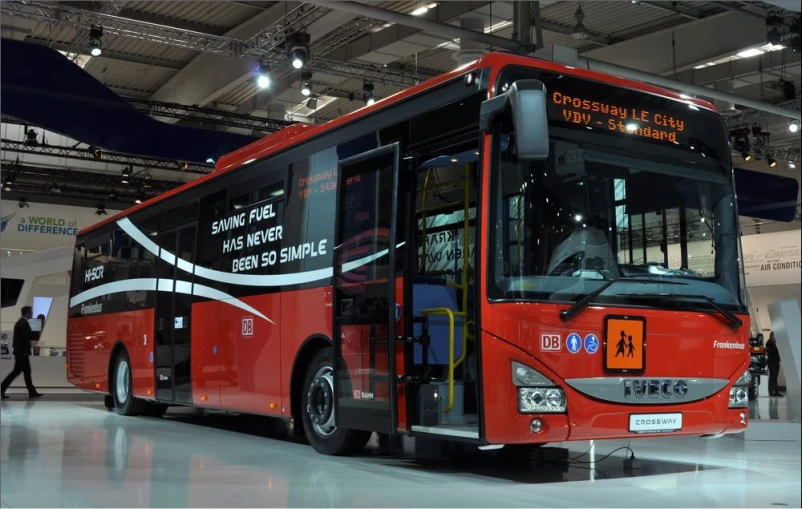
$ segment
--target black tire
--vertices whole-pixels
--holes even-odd
[[[327,418],[323,423],[323,418],[330,416],[333,412],[333,406],[334,391],[331,383],[334,379],[319,375],[327,369],[332,371],[332,347],[327,347],[318,351],[310,361],[305,374],[302,389],[301,405],[300,414],[305,434],[312,447],[319,453],[327,455],[348,455],[358,452],[364,448],[371,436],[371,432],[365,431],[344,429],[325,425],[331,421]],[[325,402],[328,397],[328,408]]]
[[[748,400],[753,401],[758,398],[759,390],[759,379],[757,375],[753,375],[748,388]]]
[[[115,412],[125,416],[132,416],[139,415],[146,409],[146,402],[133,397],[133,383],[131,366],[129,357],[126,350],[121,350],[114,360],[114,367],[109,385],[114,405]],[[118,391],[118,380],[124,383],[127,377],[127,390],[122,390]],[[121,370],[126,370],[122,374]]]

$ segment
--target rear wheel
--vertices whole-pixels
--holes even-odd
[[[305,434],[310,443],[317,452],[328,455],[348,455],[359,451],[365,446],[371,436],[371,432],[338,428],[335,424],[334,403],[335,394],[334,389],[334,378],[332,358],[332,349],[328,347],[317,352],[311,360],[307,368],[303,386],[301,416]]]
[[[123,350],[116,356],[112,378],[111,391],[115,410],[118,414],[129,416],[141,414],[145,409],[146,403],[138,399],[133,397],[133,381],[130,360],[127,351]]]

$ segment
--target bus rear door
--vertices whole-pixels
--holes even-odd
[[[406,199],[398,190],[399,151],[398,144],[393,144],[341,161],[339,169],[336,230],[335,235],[333,321],[335,413],[339,427],[389,433],[397,430],[396,341],[390,341],[402,332],[402,313],[397,298],[403,282],[398,277],[403,266],[404,235],[398,233],[402,228],[399,212],[404,210]]]

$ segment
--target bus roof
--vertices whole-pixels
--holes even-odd
[[[695,98],[689,98],[673,91],[633,80],[591,70],[573,67],[527,56],[497,52],[488,54],[469,64],[438,76],[359,109],[323,124],[294,124],[269,135],[221,157],[216,163],[214,171],[195,180],[170,190],[80,230],[79,236],[181,193],[186,190],[261,159],[299,144],[307,140],[422,92],[476,69],[493,68],[492,77],[502,68],[508,65],[523,65],[599,81],[613,85],[632,89],[694,104],[705,109],[716,111],[715,107],[709,102]]]

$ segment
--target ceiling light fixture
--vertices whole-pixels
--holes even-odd
[[[90,32],[89,48],[91,56],[96,57],[101,56],[102,52],[102,42],[103,30],[101,26],[92,25]]]
[[[792,133],[797,133],[799,130],[800,125],[798,120],[791,120],[789,124],[789,131]]]
[[[375,102],[375,98],[373,94],[374,90],[374,83],[366,81],[363,84],[363,97],[365,101],[368,106],[372,106]]]
[[[293,68],[299,70],[305,66],[309,58],[309,44],[311,41],[311,37],[308,33],[302,32],[297,32],[290,35],[285,42],[285,45],[287,49],[287,54]]]
[[[270,86],[271,82],[269,67],[260,63],[257,73],[257,77],[256,82],[258,87],[262,89],[268,88]]]
[[[583,40],[589,38],[589,34],[586,28],[583,23],[584,19],[584,13],[581,6],[581,3],[579,3],[579,7],[575,13],[576,24],[571,32],[570,37],[576,40]]]
[[[773,168],[777,166],[777,162],[772,155],[767,155],[766,157],[766,161],[770,168]]]

